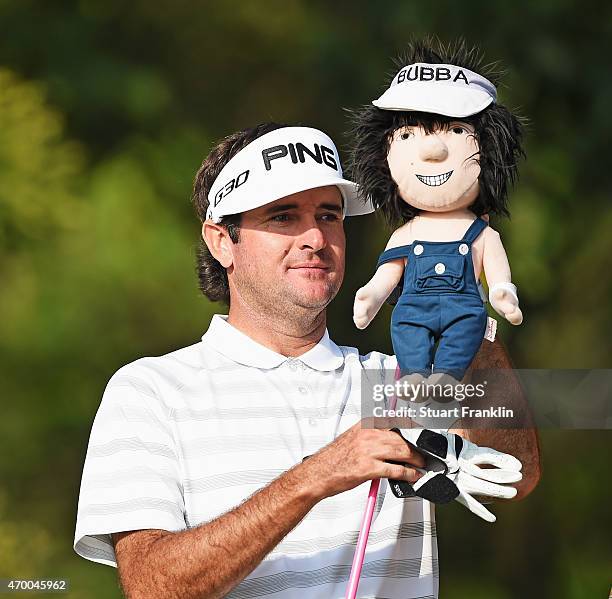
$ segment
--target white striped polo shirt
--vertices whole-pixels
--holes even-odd
[[[318,344],[298,358],[287,358],[261,345],[227,323],[225,316],[215,315],[201,342],[160,357],[146,357],[120,368],[110,379],[93,424],[82,477],[74,544],[75,552],[89,560],[117,567],[110,533],[142,529],[184,530],[205,523],[232,509],[275,478],[327,444],[359,420],[361,411],[360,380],[364,369],[373,377],[395,369],[395,358],[376,352],[361,357],[355,348],[335,345],[326,333]],[[370,482],[319,502],[243,582],[227,596],[233,599],[264,598],[275,599],[341,599],[345,591]],[[359,598],[398,599],[437,597],[438,582],[436,537],[433,505],[418,498],[396,499],[382,480],[359,588]]]

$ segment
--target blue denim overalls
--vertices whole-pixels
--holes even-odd
[[[447,373],[460,381],[472,361],[482,342],[487,321],[487,313],[475,279],[471,247],[473,242],[487,226],[487,222],[478,217],[470,226],[461,240],[450,242],[415,241],[411,244],[392,248],[383,252],[378,261],[377,268],[383,263],[399,258],[407,258],[403,279],[403,289],[392,314],[391,331],[393,346],[402,375],[419,373],[427,377],[433,372]],[[434,357],[434,345],[437,340],[438,346]]]

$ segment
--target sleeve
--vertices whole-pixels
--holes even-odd
[[[115,554],[110,534],[116,532],[145,529],[159,529],[174,531],[187,529],[180,464],[167,409],[159,397],[149,371],[128,365],[117,372],[108,383],[93,424],[83,470],[78,506],[74,545],[77,554],[92,561],[116,567]]]

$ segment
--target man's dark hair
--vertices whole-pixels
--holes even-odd
[[[208,195],[216,178],[229,160],[250,143],[265,134],[287,125],[268,122],[238,132],[226,137],[214,146],[203,162],[196,175],[193,188],[192,199],[197,215],[202,222],[206,219],[206,215],[209,204]],[[211,301],[223,301],[229,305],[229,288],[226,270],[212,255],[201,237],[196,258],[199,287],[203,294]],[[241,214],[235,214],[223,217],[219,224],[226,228],[233,243],[238,243],[240,234]]]
[[[352,131],[351,176],[358,185],[363,198],[370,197],[376,208],[381,210],[387,222],[393,227],[407,222],[418,214],[419,210],[406,203],[401,197],[388,167],[387,156],[394,131],[406,126],[422,126],[428,133],[443,128],[450,122],[460,120],[473,125],[481,153],[476,159],[480,165],[479,195],[470,208],[477,216],[487,213],[509,216],[507,205],[508,186],[513,184],[517,177],[519,159],[525,155],[522,146],[523,126],[519,117],[500,104],[492,103],[482,111],[472,116],[459,118],[421,112],[384,110],[370,104],[352,112]],[[482,53],[476,48],[469,48],[462,40],[451,46],[446,46],[434,39],[412,42],[406,53],[396,61],[398,68],[415,63],[451,64],[465,68],[483,75],[497,87],[502,74],[494,65],[483,65]]]

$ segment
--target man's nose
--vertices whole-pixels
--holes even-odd
[[[424,161],[434,161],[436,162],[445,160],[448,156],[448,148],[444,141],[435,133],[423,135],[420,146],[420,158]]]
[[[327,240],[324,233],[319,225],[315,220],[314,222],[308,224],[303,232],[299,235],[298,244],[300,249],[310,249],[314,251],[318,251],[324,248],[327,244]]]

